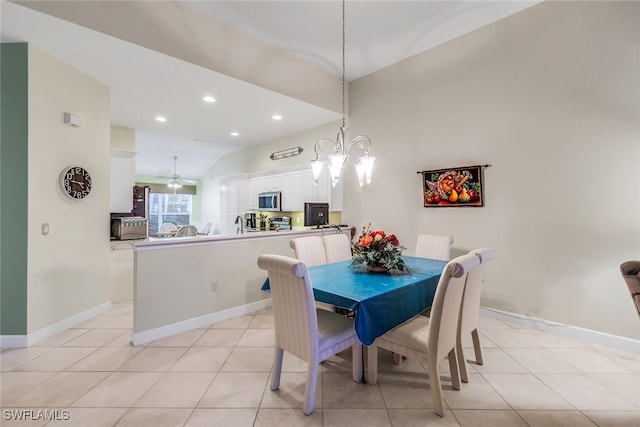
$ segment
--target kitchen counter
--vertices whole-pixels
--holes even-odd
[[[250,231],[246,231],[242,234],[213,235],[182,237],[149,237],[148,239],[131,241],[136,248],[150,248],[158,246],[166,246],[200,244],[223,242],[242,240],[248,240],[290,236],[293,238],[308,235],[320,235],[335,234],[337,231],[335,227],[325,228],[306,227],[288,230]],[[350,227],[345,226],[338,229],[344,233],[349,233]]]
[[[292,238],[336,233],[336,229],[299,228],[292,230],[249,232],[243,234],[206,236],[155,238],[133,241],[134,265],[134,323],[132,341],[135,346],[196,328],[201,328],[220,321],[270,307],[271,303],[270,295],[260,290],[267,276],[266,271],[258,269],[257,260],[260,255],[268,253],[294,257],[294,252],[289,245]],[[341,232],[349,233],[349,227],[340,227]]]

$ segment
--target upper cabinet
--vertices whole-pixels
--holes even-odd
[[[250,209],[258,210],[258,197],[259,193],[278,191],[282,193],[282,210],[288,212],[303,211],[305,202],[324,202],[330,204],[330,211],[342,211],[342,182],[332,189],[328,170],[324,169],[317,184],[313,182],[311,169],[304,169],[251,177],[248,181],[249,205]]]
[[[110,207],[112,213],[130,213],[133,208],[134,165],[134,159],[135,153],[126,151],[112,150],[111,153],[111,202]]]
[[[280,174],[281,189],[282,195],[282,210],[290,212],[295,211],[302,211],[304,207],[304,201],[302,187],[302,171],[293,171]]]
[[[312,171],[309,169],[303,171],[303,177],[302,186],[304,202],[315,202],[330,203],[331,193],[331,187],[328,169],[323,169],[320,175],[318,183],[314,183],[313,178]],[[331,205],[329,209],[333,210]]]

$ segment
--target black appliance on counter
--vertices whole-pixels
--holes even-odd
[[[304,226],[315,226],[319,228],[324,225],[329,225],[329,203],[317,203],[305,202],[304,207]]]

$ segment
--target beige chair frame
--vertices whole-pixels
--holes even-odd
[[[456,351],[457,334],[461,305],[467,274],[478,266],[480,262],[478,256],[466,254],[456,258],[447,263],[438,283],[430,318],[423,316],[418,316],[393,329],[377,339],[368,350],[368,381],[371,385],[377,383],[378,348],[380,347],[409,358],[415,358],[427,365],[430,380],[433,403],[436,414],[444,417],[444,403],[442,395],[442,388],[438,365],[443,359],[448,358],[453,389],[460,390],[460,381]]]
[[[319,364],[325,360],[350,347],[352,348],[352,375],[355,382],[361,382],[363,373],[362,358],[362,345],[356,337],[353,320],[344,316],[324,310],[316,310],[311,280],[305,264],[299,260],[285,256],[265,254],[258,258],[258,267],[268,271],[274,315],[275,351],[271,390],[279,390],[284,350],[307,362],[308,366],[303,411],[307,415],[313,412]]]

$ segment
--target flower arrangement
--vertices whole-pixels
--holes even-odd
[[[363,227],[361,235],[353,240],[353,257],[352,266],[356,267],[362,270],[377,271],[380,267],[392,274],[409,274],[409,268],[401,257],[402,251],[406,248],[400,244],[397,238],[394,234],[388,234],[383,231],[371,231],[371,223],[367,227]]]

